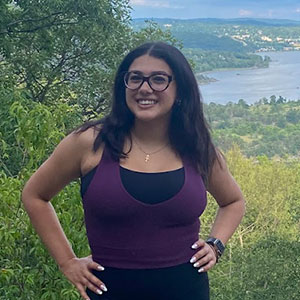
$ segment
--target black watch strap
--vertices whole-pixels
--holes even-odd
[[[218,261],[220,257],[221,257],[224,252],[225,248],[224,244],[219,239],[212,237],[211,237],[207,239],[206,242],[207,243],[213,246],[216,251],[217,255],[217,261]]]

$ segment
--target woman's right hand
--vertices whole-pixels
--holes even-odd
[[[92,260],[91,256],[81,258],[73,258],[67,261],[60,266],[60,269],[67,278],[78,290],[80,294],[84,299],[89,300],[89,298],[86,292],[86,287],[97,294],[102,295],[103,291],[107,291],[105,284],[94,275],[91,271],[93,269],[99,271],[103,271],[104,269],[102,266]]]

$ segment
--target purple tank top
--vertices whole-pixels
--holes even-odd
[[[199,218],[206,206],[206,190],[200,175],[190,163],[184,159],[185,181],[180,191],[174,196],[166,201],[155,204],[147,204],[135,199],[127,192],[121,182],[119,161],[114,161],[105,147],[102,157],[95,174],[83,198],[83,205],[88,239],[92,254],[93,260],[105,266],[110,267],[132,269],[146,269],[168,267],[188,262],[192,256],[197,250],[193,250],[191,246],[199,237],[200,223]]]

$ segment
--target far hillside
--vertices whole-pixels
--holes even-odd
[[[168,31],[177,39],[182,42],[184,54],[195,62],[195,68],[196,72],[200,72],[209,71],[217,69],[231,68],[268,67],[269,59],[262,56],[254,55],[256,52],[273,51],[295,51],[300,50],[300,22],[289,20],[253,19],[191,19],[187,20],[173,19],[161,19],[157,18],[150,21],[155,23],[162,29]],[[145,19],[135,19],[132,23],[134,29],[139,29],[145,26]]]
[[[163,28],[168,30],[177,38],[183,42],[184,48],[194,48],[206,50],[241,51],[247,52],[264,51],[300,50],[300,22],[289,20],[248,19],[191,19],[187,20],[173,19],[161,19],[157,18],[151,20]],[[145,19],[135,19],[133,23],[134,28],[140,28],[145,26]]]
[[[264,155],[269,157],[292,158],[300,158],[300,100],[296,101],[288,101],[281,97],[271,96],[269,100],[265,98],[250,106],[242,99],[237,103],[230,102],[225,105],[210,103],[204,105],[205,113],[213,132],[213,137],[216,144],[224,151],[231,149],[233,145],[237,145],[246,156],[259,156]]]

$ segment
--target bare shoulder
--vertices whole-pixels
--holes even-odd
[[[243,197],[240,189],[237,183],[231,174],[229,169],[226,163],[225,157],[217,150],[217,157],[212,168],[208,183],[208,190],[210,194],[214,197],[220,206],[224,206],[230,203],[237,201]]]
[[[63,159],[66,163],[70,162],[75,168],[76,164],[80,170],[80,161],[84,158],[85,154],[93,149],[93,144],[96,137],[96,133],[94,128],[90,128],[85,131],[81,132],[72,132],[62,140],[53,152],[49,159]],[[80,176],[80,172],[76,175]]]
[[[77,131],[78,132],[73,132],[66,137],[66,142],[75,145],[79,148],[76,150],[80,150],[79,152],[85,153],[85,151],[92,149],[96,137],[99,132],[98,130],[93,127],[91,127],[86,130],[81,132]]]
[[[98,164],[101,159],[104,147],[102,144],[95,152],[94,149],[94,143],[96,138],[102,129],[98,127],[94,127],[96,128],[91,128],[86,131],[87,132],[80,133],[81,137],[80,138],[80,143],[83,150],[83,152],[81,156],[80,171],[81,176],[83,176],[89,172],[91,170]]]
[[[90,128],[82,132],[73,132],[64,138],[58,145],[50,156],[38,169],[31,177],[25,186],[23,193],[31,196],[41,198],[45,200],[49,200],[63,188],[67,184],[81,175],[81,169],[82,163],[90,153],[93,153],[93,144],[97,133],[94,128]]]

